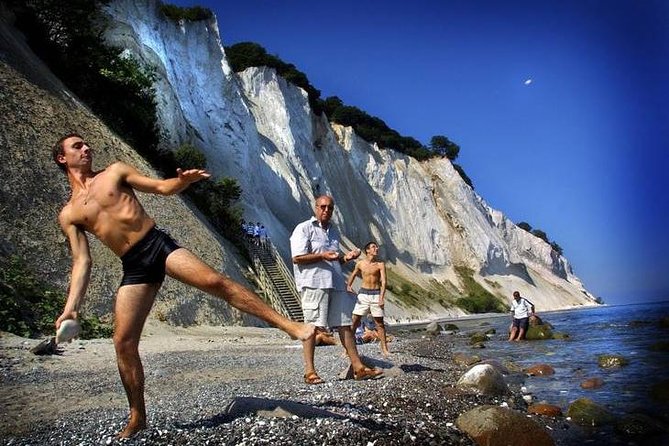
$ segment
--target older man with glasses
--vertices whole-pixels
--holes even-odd
[[[334,209],[334,200],[331,196],[323,195],[316,199],[313,217],[297,225],[290,238],[292,258],[296,284],[301,293],[302,306],[305,322],[312,323],[322,332],[327,327],[338,329],[341,342],[351,362],[354,379],[359,380],[379,377],[383,374],[381,370],[369,368],[363,364],[357,351],[354,335],[351,327],[352,321],[351,316],[355,301],[346,290],[346,280],[341,268],[342,264],[359,257],[360,250],[349,251],[345,255],[341,253],[339,244],[340,234],[331,221]],[[320,384],[324,382],[316,372],[314,362],[315,338],[310,338],[303,341],[305,366],[304,382],[308,384]]]

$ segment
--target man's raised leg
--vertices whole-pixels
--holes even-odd
[[[237,309],[257,317],[266,322],[282,330],[294,338],[304,341],[315,336],[315,327],[310,324],[305,324],[293,321],[281,315],[268,305],[256,294],[228,277],[219,273],[199,259],[193,254],[184,248],[180,248],[170,254],[166,260],[167,274],[176,279],[210,294],[221,298]]]
[[[117,436],[121,438],[128,438],[146,427],[146,412],[144,398],[144,372],[138,350],[139,341],[144,324],[154,301],[155,296],[160,286],[159,284],[125,285],[118,289],[114,310],[114,332],[113,339],[116,352],[119,373],[125,389],[130,408],[129,420],[126,426]]]

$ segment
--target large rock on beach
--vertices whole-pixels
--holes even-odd
[[[613,415],[606,409],[587,398],[579,398],[570,404],[567,412],[567,416],[571,417],[572,421],[577,424],[584,426],[600,426],[606,424],[611,424],[614,420]]]
[[[615,428],[616,431],[631,436],[646,437],[657,434],[669,433],[669,426],[666,425],[654,419],[647,415],[639,413],[632,414],[628,414],[616,423]]]
[[[483,332],[475,332],[470,335],[470,342],[472,345],[488,341],[488,336]]]
[[[529,324],[531,327],[536,326],[544,325],[544,323],[542,319],[538,316],[537,315],[533,315],[529,317]],[[549,324],[548,324],[549,326],[551,325]]]
[[[587,390],[600,388],[604,383],[603,379],[596,377],[592,377],[594,378],[589,378],[580,383],[580,387],[583,389],[587,389]]]
[[[598,355],[598,365],[603,368],[615,368],[624,366],[629,364],[629,362],[626,358],[621,355],[613,354]]]
[[[550,325],[546,324],[541,325],[537,325],[529,327],[525,336],[525,340],[544,340],[553,339],[553,333]]]
[[[484,405],[475,408],[459,416],[456,421],[456,426],[472,438],[478,445],[495,446],[507,446],[511,444],[515,446],[551,446],[555,444],[553,440],[542,426],[522,413],[506,408],[488,405]]]
[[[496,370],[492,365],[486,364],[481,364],[473,367],[468,371],[456,382],[456,388],[469,391],[484,395],[497,395],[501,396],[509,393],[509,389],[501,373]]]
[[[426,326],[425,331],[429,334],[435,336],[439,334],[442,330],[440,325],[436,322],[431,322]]]
[[[546,364],[537,364],[527,368],[525,371],[528,375],[535,376],[545,376],[552,375],[556,372],[550,365]]]
[[[468,367],[480,362],[481,362],[481,358],[477,355],[471,355],[464,353],[458,352],[453,355],[453,361],[455,364]]]
[[[545,403],[536,403],[530,405],[527,410],[529,414],[535,414],[545,416],[554,417],[558,417],[562,416],[562,411],[560,407],[553,405]]]
[[[510,372],[509,368],[508,368],[499,361],[495,359],[487,359],[482,361],[482,364],[486,364],[490,365],[496,369],[497,371],[503,375],[508,375]]]
[[[515,373],[523,373],[524,371],[523,367],[515,362],[511,360],[505,359],[502,363],[504,367],[506,367],[510,372]]]

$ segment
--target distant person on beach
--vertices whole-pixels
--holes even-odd
[[[384,321],[384,313],[386,282],[386,272],[385,263],[381,261],[377,258],[379,249],[378,243],[372,241],[367,243],[364,248],[366,258],[356,263],[354,270],[348,279],[347,290],[351,293],[355,293],[352,287],[355,277],[359,275],[362,281],[361,286],[357,294],[357,301],[352,316],[352,328],[355,332],[361,322],[361,318],[371,313],[376,325],[376,329],[380,343],[381,352],[385,356],[389,356],[389,351],[387,346],[386,333]]]
[[[513,296],[513,300],[511,306],[512,321],[509,339],[509,341],[519,341],[524,339],[529,325],[529,318],[535,314],[535,306],[528,300],[520,295],[519,291],[514,291]]]
[[[355,336],[357,344],[361,344],[375,342],[380,340],[374,320],[370,313],[366,317],[361,319],[361,323],[355,330]],[[391,338],[386,332],[385,339],[386,337],[386,342],[390,342]]]
[[[351,316],[355,301],[346,291],[346,281],[341,268],[343,264],[360,256],[360,250],[353,250],[341,255],[339,244],[339,233],[331,221],[334,209],[334,200],[331,196],[321,195],[315,201],[314,216],[296,226],[290,238],[292,258],[296,285],[301,294],[301,301],[305,322],[313,323],[320,332],[327,327],[338,329],[341,343],[344,347],[351,362],[354,378],[358,380],[378,377],[383,371],[366,367],[360,359],[351,327]],[[311,336],[303,342],[305,367],[304,381],[308,384],[320,384],[324,382],[316,372],[314,361],[315,341]]]
[[[264,225],[261,225],[259,231],[260,238],[260,242],[261,246],[266,247],[269,243],[269,239],[268,232]]]
[[[94,172],[92,150],[80,135],[72,133],[59,139],[52,151],[53,160],[67,175],[71,189],[71,197],[58,216],[60,225],[69,242],[73,259],[68,297],[63,312],[55,322],[57,330],[65,319],[77,319],[90,279],[92,261],[86,232],[91,233],[120,258],[123,265],[123,277],[115,298],[113,339],[120,376],[126,392],[130,408],[129,421],[118,437],[129,437],[146,427],[146,413],[144,397],[144,373],[138,349],[142,329],[166,274],[178,280],[224,300],[237,309],[253,315],[303,341],[314,341],[315,326],[290,321],[269,307],[255,294],[238,283],[212,269],[189,251],[179,246],[168,233],[156,227],[156,223],[145,211],[135,194],[135,190],[162,195],[174,195],[186,189],[190,184],[209,178],[210,174],[201,169],[177,170],[177,178],[158,179],[145,176],[133,167],[122,162],[116,162],[101,170]]]

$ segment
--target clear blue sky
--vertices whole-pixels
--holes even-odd
[[[391,128],[427,144],[432,136],[444,134],[462,147],[458,160],[484,199],[515,222],[526,221],[558,243],[589,290],[611,304],[669,299],[669,181],[665,172],[669,164],[669,2],[662,0],[477,1],[473,0],[341,0],[337,2],[234,0],[224,2],[179,0],[173,4],[207,6],[216,13],[224,46],[252,40],[305,73],[323,97],[334,96],[384,120]]]

